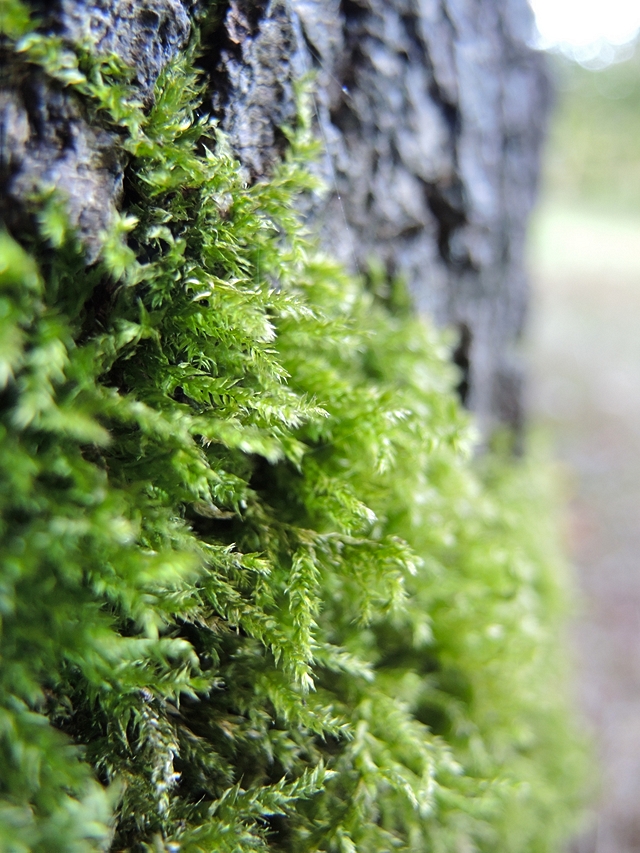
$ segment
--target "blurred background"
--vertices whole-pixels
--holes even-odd
[[[640,850],[640,36],[640,0],[532,0],[539,32],[538,45],[548,50],[556,88],[556,103],[548,140],[541,197],[531,230],[529,266],[534,281],[529,343],[533,374],[529,398],[534,421],[546,426],[567,473],[570,497],[568,537],[581,597],[571,638],[578,661],[578,697],[600,761],[596,806],[582,836],[574,842],[574,853],[633,853]]]

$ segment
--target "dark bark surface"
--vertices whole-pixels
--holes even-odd
[[[525,0],[231,0],[219,5],[220,25],[210,33],[206,62],[213,108],[250,177],[265,176],[285,148],[281,127],[296,120],[295,82],[310,69],[317,73],[316,115],[327,153],[322,167],[331,191],[313,213],[327,247],[352,267],[365,270],[373,257],[381,261],[389,274],[405,276],[418,308],[460,331],[457,361],[466,374],[460,388],[486,432],[497,422],[519,426],[522,419],[522,370],[517,349],[526,312],[527,290],[523,261],[525,230],[534,197],[549,92],[541,57],[526,46],[533,20]],[[43,181],[66,192],[72,221],[85,239],[90,258],[96,256],[99,232],[107,226],[120,198],[123,166],[113,137],[87,124],[78,105],[63,91],[53,90],[36,77],[11,81],[0,96],[4,173],[2,193],[12,204],[15,219],[27,194]],[[59,0],[46,4],[49,25],[72,41],[90,36],[102,52],[115,52],[135,68],[141,98],[148,101],[161,68],[189,41],[191,3],[175,0]]]
[[[4,218],[17,230],[28,228],[28,199],[37,191],[55,190],[66,198],[70,223],[76,228],[86,247],[88,262],[96,260],[101,243],[101,235],[111,224],[121,198],[124,162],[118,147],[118,137],[88,123],[79,102],[65,88],[53,86],[39,71],[4,63],[0,80],[0,197]],[[96,0],[89,2],[82,0],[39,0],[32,4],[45,29],[61,36],[72,44],[92,42],[97,53],[105,55],[116,54],[136,71],[134,81],[142,101],[149,104],[158,75],[175,54],[187,45],[191,31],[189,11],[192,5],[175,0]]]

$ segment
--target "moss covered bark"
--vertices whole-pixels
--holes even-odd
[[[28,212],[34,230],[3,231],[0,244],[0,510],[1,514],[0,849],[8,851],[342,851],[552,851],[570,828],[583,766],[565,699],[560,634],[565,592],[543,476],[533,463],[472,460],[473,430],[452,389],[457,381],[443,337],[414,317],[400,286],[372,278],[367,288],[319,251],[299,216],[301,196],[321,191],[308,168],[316,152],[304,94],[284,159],[269,178],[247,186],[244,172],[203,112],[193,48],[164,69],[150,109],[137,101],[135,83],[117,61],[69,51],[58,37],[31,33],[20,3],[10,8],[11,62],[70,94],[91,123],[117,138],[126,159],[126,207],[103,233],[89,258],[60,193],[44,183],[33,191]]]

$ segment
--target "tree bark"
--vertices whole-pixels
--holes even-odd
[[[527,221],[534,199],[549,90],[541,56],[527,46],[533,22],[526,0],[227,0],[219,5],[218,26],[207,30],[204,59],[212,107],[251,179],[266,176],[286,148],[282,127],[296,120],[295,84],[307,71],[316,70],[316,122],[326,150],[322,166],[331,193],[311,212],[327,249],[355,270],[366,270],[372,258],[382,262],[388,275],[405,277],[418,309],[460,332],[456,360],[462,370],[461,397],[476,413],[485,436],[498,424],[522,427],[523,372],[518,349],[526,312],[527,289],[523,254]],[[0,133],[3,169],[0,191],[10,227],[24,229],[32,192],[44,184],[66,194],[70,218],[86,245],[89,263],[97,257],[100,232],[107,228],[121,200],[124,164],[116,137],[90,124],[72,95],[36,74],[7,68],[0,97]],[[39,4],[46,26],[72,42],[91,36],[99,52],[118,54],[135,69],[140,98],[149,103],[159,72],[188,43],[195,3],[178,0],[57,0]]]

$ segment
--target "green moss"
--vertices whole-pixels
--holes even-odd
[[[0,460],[2,667],[0,674],[0,849],[10,851],[278,851],[551,851],[571,828],[582,764],[565,699],[558,649],[564,592],[544,477],[533,462],[472,461],[473,431],[452,390],[456,380],[442,336],[402,309],[403,299],[377,297],[318,251],[299,218],[297,196],[318,190],[306,167],[316,150],[304,105],[285,160],[269,180],[247,187],[237,164],[207,120],[197,118],[199,90],[190,55],[173,65],[161,82],[150,115],[135,106],[118,64],[65,53],[54,39],[30,36],[17,45],[22,62],[36,63],[83,96],[96,121],[118,128],[129,156],[126,211],[93,268],[87,268],[59,200],[44,193],[34,205],[41,232],[21,246],[5,232],[0,241]]]

